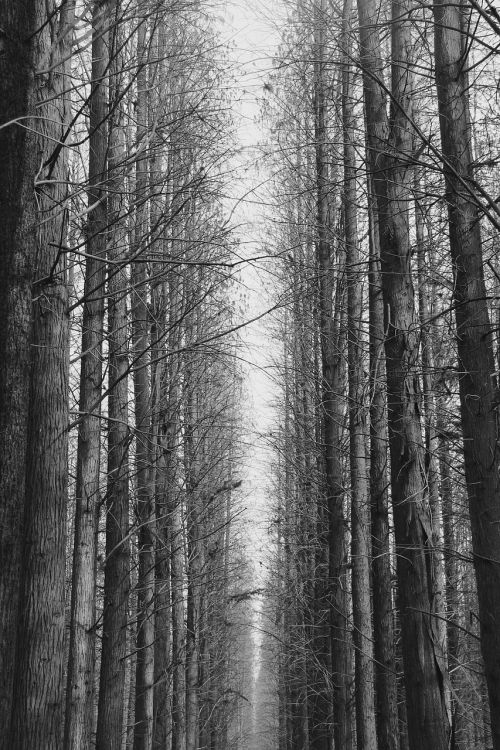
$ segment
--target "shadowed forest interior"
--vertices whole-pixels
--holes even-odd
[[[500,11],[491,0],[213,0],[0,0],[0,750],[500,750],[500,135],[499,96]]]

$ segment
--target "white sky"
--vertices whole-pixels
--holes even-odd
[[[259,124],[260,109],[264,92],[264,86],[272,69],[272,58],[279,43],[277,31],[268,19],[265,4],[257,0],[228,0],[226,6],[224,32],[234,45],[232,56],[234,65],[237,107],[234,112],[240,149],[238,156],[239,164],[234,182],[235,198],[241,199],[234,212],[233,219],[238,224],[244,257],[262,256],[263,230],[266,220],[266,211],[261,202],[263,194],[256,186],[266,182],[268,178],[259,147],[263,142],[265,135]],[[266,317],[243,328],[241,337],[246,349],[242,355],[249,360],[245,370],[245,388],[249,395],[245,408],[246,468],[242,490],[247,511],[247,544],[254,563],[255,576],[252,586],[257,588],[264,585],[271,540],[267,533],[272,497],[270,462],[273,458],[267,441],[276,419],[272,406],[274,395],[271,379],[269,375],[274,342],[270,340]],[[241,277],[248,303],[246,314],[249,318],[256,317],[272,306],[274,301],[266,290],[266,261],[246,265],[242,268]],[[254,600],[254,678],[256,686],[262,640],[261,633],[260,600]],[[253,735],[248,747],[258,747],[263,750],[261,718],[256,714],[259,703],[254,694],[252,715]],[[276,14],[276,3],[272,10]]]

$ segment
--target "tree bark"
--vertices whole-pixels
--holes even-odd
[[[331,654],[325,654],[327,670],[331,669],[333,682],[333,705],[329,705],[324,697],[320,716],[309,716],[312,727],[319,722],[320,726],[318,738],[311,739],[310,750],[328,750],[331,744],[330,728],[333,720],[333,732],[335,745],[344,748],[348,732],[347,723],[347,646],[346,613],[342,578],[345,565],[345,525],[343,503],[342,469],[339,450],[341,423],[338,395],[343,386],[339,353],[336,347],[338,340],[333,311],[333,292],[332,250],[329,235],[329,180],[326,150],[327,146],[324,45],[325,11],[326,3],[322,0],[315,17],[314,121],[315,133],[317,234],[316,247],[319,284],[319,321],[321,348],[322,386],[322,424],[324,455],[329,560],[328,565],[328,578],[330,586],[330,634]],[[331,716],[332,706],[335,713]]]
[[[497,418],[498,396],[492,344],[493,331],[489,318],[483,268],[482,247],[478,208],[473,195],[473,181],[470,123],[466,74],[466,40],[461,28],[461,7],[434,0],[435,68],[449,224],[450,250],[454,275],[454,299],[460,376],[459,380],[466,481],[467,485],[479,608],[481,641],[490,705],[493,747],[500,750],[500,476],[498,469],[498,437]]]
[[[114,23],[110,31],[111,51],[110,80],[114,83],[111,100],[110,139],[108,162],[110,192],[108,202],[109,242],[108,299],[109,384],[108,407],[108,477],[106,511],[106,553],[104,579],[104,601],[101,663],[96,742],[96,750],[121,750],[124,724],[128,602],[130,584],[129,517],[129,480],[128,459],[129,437],[128,414],[128,337],[126,301],[127,277],[123,258],[127,247],[127,235],[124,223],[124,205],[125,197],[122,172],[124,155],[123,106],[120,100],[122,56],[119,51],[120,44],[119,15],[121,5],[119,0],[113,0],[110,15]]]
[[[69,69],[73,32],[74,3],[68,2],[58,9],[56,2],[50,2],[38,8],[35,65],[37,79],[37,116],[33,124],[36,132],[38,173],[35,183],[38,206],[37,250],[34,264],[28,436],[26,460],[26,488],[22,582],[19,615],[11,746],[23,750],[34,747],[53,750],[61,747],[63,737],[65,626],[65,559],[67,488],[69,335],[68,294],[64,249],[66,242],[68,168],[65,142],[70,115],[70,84]]]
[[[380,249],[377,217],[370,186],[371,179],[369,175],[368,184],[370,235],[369,288],[370,366],[370,489],[372,544],[374,646],[375,667],[377,736],[380,749],[399,750],[399,733],[398,700],[392,585],[389,521],[389,491],[388,442],[386,416],[386,378],[384,343],[385,334],[380,263]]]
[[[400,606],[410,750],[422,750],[429,747],[444,750],[448,747],[449,728],[444,695],[443,659],[433,629],[432,587],[429,583],[432,572],[432,534],[423,492],[421,432],[418,407],[418,372],[416,368],[418,348],[410,258],[408,212],[408,159],[411,154],[408,119],[410,117],[409,45],[407,10],[403,3],[394,2],[392,12],[392,103],[390,124],[387,117],[385,92],[376,78],[382,72],[377,21],[377,7],[369,0],[358,0],[365,107],[368,136],[368,164],[373,183],[380,225],[381,262],[387,333],[385,343],[388,390],[388,412],[392,493],[398,566],[398,600]]]
[[[155,623],[154,617],[155,599],[155,557],[154,553],[155,523],[153,482],[154,475],[152,462],[153,450],[148,350],[150,341],[147,279],[146,264],[141,255],[141,244],[148,238],[147,205],[149,182],[149,163],[146,145],[148,126],[148,112],[147,22],[143,19],[138,28],[137,57],[137,129],[136,136],[141,155],[136,162],[136,215],[134,261],[132,265],[132,341],[134,356],[134,370],[133,374],[135,403],[137,508],[136,515],[138,526],[138,570],[137,593],[138,598],[136,656],[134,750],[151,750],[153,733],[154,661]]]
[[[0,568],[0,670],[2,677],[0,684],[0,748],[8,750],[12,747],[9,734],[12,710],[16,646],[22,563],[26,457],[28,430],[30,344],[31,340],[31,285],[33,277],[36,251],[36,197],[34,182],[40,165],[38,154],[34,115],[38,82],[35,72],[41,53],[35,32],[43,23],[45,8],[43,0],[37,2],[0,0],[2,27],[0,38],[3,52],[0,58],[0,100],[2,104],[0,135],[0,202],[2,209],[0,228]]]
[[[83,315],[76,487],[75,494],[75,528],[71,596],[70,640],[66,700],[65,750],[90,750],[94,723],[94,694],[96,611],[96,548],[100,493],[100,464],[102,369],[102,345],[104,330],[104,293],[107,219],[106,198],[107,129],[105,123],[107,112],[107,90],[106,79],[109,60],[106,30],[109,21],[107,4],[95,3],[93,9],[92,71],[90,100],[89,147],[89,175],[88,204],[91,209],[88,214]]]
[[[366,438],[368,429],[364,382],[365,363],[362,328],[363,318],[363,275],[361,270],[358,237],[356,198],[356,159],[354,143],[354,117],[352,99],[352,71],[349,59],[349,36],[352,17],[352,0],[344,0],[342,31],[343,43],[346,47],[342,77],[342,99],[344,182],[344,227],[346,251],[346,272],[348,315],[347,325],[348,347],[348,394],[351,494],[353,634],[355,653],[355,676],[356,732],[358,750],[377,750],[373,660],[373,636],[371,611],[370,568],[371,558],[370,507],[366,458]]]

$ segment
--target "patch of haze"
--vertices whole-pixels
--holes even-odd
[[[232,187],[234,191],[233,222],[237,225],[242,257],[253,258],[265,255],[263,231],[266,219],[264,187],[270,176],[262,159],[264,132],[260,123],[262,102],[279,39],[273,24],[266,20],[263,3],[236,1],[227,2],[224,28],[231,42],[231,61],[235,71],[236,105],[233,111],[237,129],[238,145]],[[272,543],[269,533],[270,517],[273,503],[271,479],[271,453],[269,444],[275,418],[272,403],[276,396],[272,383],[273,342],[269,335],[269,323],[266,316],[242,329],[241,337],[243,348],[246,402],[243,406],[245,453],[245,466],[243,492],[247,509],[247,546],[254,571],[252,588],[265,587]],[[273,260],[244,263],[239,277],[244,294],[246,319],[256,318],[272,307],[274,301],[269,292],[269,273],[272,269]],[[262,667],[262,600],[258,598],[254,601],[253,619],[254,687],[252,699],[251,734],[247,748],[265,750],[273,735],[262,727],[262,702],[258,695],[259,673]]]
[[[230,59],[235,72],[236,104],[233,110],[237,133],[238,145],[232,183],[233,222],[237,227],[242,257],[255,258],[264,255],[262,229],[266,219],[263,192],[260,188],[269,178],[262,157],[263,128],[260,124],[261,108],[267,82],[278,40],[276,32],[265,16],[260,2],[227,1],[224,28],[231,47]],[[266,561],[269,538],[267,534],[270,486],[269,437],[274,420],[271,402],[274,397],[272,380],[268,374],[273,360],[266,316],[246,326],[241,335],[244,350],[246,403],[244,408],[246,455],[246,471],[244,491],[247,501],[249,524],[249,544],[255,568],[256,588],[262,585],[261,563]],[[266,278],[273,260],[244,263],[241,268],[240,277],[246,307],[244,314],[247,319],[256,318],[272,307],[273,301],[268,292]]]

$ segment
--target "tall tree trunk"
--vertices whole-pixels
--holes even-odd
[[[147,22],[143,19],[139,26],[137,49],[138,66],[137,79],[137,131],[136,136],[141,155],[136,162],[136,192],[135,261],[132,265],[132,340],[134,355],[134,395],[135,399],[137,508],[136,515],[138,526],[138,574],[137,591],[138,601],[136,655],[134,750],[150,750],[152,746],[153,728],[154,645],[155,637],[154,617],[155,597],[155,576],[154,555],[155,523],[153,485],[154,475],[152,463],[153,451],[151,409],[151,395],[149,379],[149,358],[147,354],[150,340],[146,263],[141,256],[141,243],[145,242],[148,235],[147,218],[147,192],[149,185],[149,161],[146,149],[146,141],[148,126],[148,79],[146,38]]]
[[[172,511],[172,546],[170,567],[171,567],[172,623],[172,650],[173,672],[172,729],[172,750],[185,750],[186,744],[186,692],[185,671],[186,655],[185,651],[186,643],[184,612],[184,596],[183,591],[184,583],[183,540],[182,505],[180,497],[174,499],[175,505]]]
[[[497,418],[498,396],[492,342],[493,333],[489,318],[483,270],[482,248],[478,209],[474,197],[470,124],[466,73],[466,38],[461,29],[461,5],[449,5],[441,0],[434,0],[435,38],[435,67],[449,223],[450,249],[454,275],[454,295],[460,376],[459,380],[466,480],[468,493],[479,607],[481,641],[490,705],[493,747],[500,749],[500,587],[500,491]]]
[[[196,485],[196,473],[195,454],[198,459],[201,446],[195,442],[197,436],[196,425],[199,418],[197,403],[197,395],[193,390],[199,387],[199,374],[193,370],[193,358],[189,350],[193,337],[193,325],[187,325],[186,338],[187,351],[184,356],[184,386],[183,390],[184,422],[184,438],[183,443],[186,496],[186,565],[187,589],[186,616],[186,750],[196,750],[198,729],[198,689],[199,667],[199,638],[198,625],[200,600],[201,572],[201,565],[199,543],[199,489]],[[186,281],[188,288],[188,299],[192,293],[191,288],[193,283],[191,273]],[[196,313],[194,326],[198,325],[198,315]]]
[[[415,221],[417,268],[421,348],[424,432],[425,438],[425,473],[435,549],[432,560],[434,565],[432,580],[433,589],[432,594],[435,605],[434,631],[440,645],[440,649],[447,663],[447,646],[445,612],[446,608],[446,585],[443,550],[442,513],[439,491],[439,471],[436,402],[434,377],[435,369],[434,346],[434,330],[432,322],[434,299],[429,299],[430,295],[427,281],[425,277],[425,269],[428,252],[426,244],[425,224],[419,180],[415,177]],[[445,681],[445,693],[447,709],[450,714],[450,686],[448,676]],[[432,268],[432,254],[429,250],[429,261]],[[432,248],[432,242],[428,237],[428,247]]]
[[[395,638],[394,628],[389,521],[389,477],[387,440],[384,339],[385,335],[378,223],[373,197],[370,189],[371,177],[368,175],[369,214],[370,228],[369,290],[370,366],[370,491],[372,542],[374,648],[375,667],[377,736],[380,750],[399,750],[399,728]]]
[[[340,458],[340,425],[338,395],[343,382],[340,373],[339,352],[335,350],[338,339],[333,317],[333,289],[332,250],[328,234],[330,226],[329,211],[329,181],[327,157],[324,44],[325,16],[326,3],[321,0],[315,15],[315,69],[314,74],[315,144],[317,194],[317,261],[319,280],[319,314],[322,373],[322,399],[324,462],[326,477],[326,502],[328,521],[329,572],[328,577],[331,588],[330,620],[331,654],[325,654],[322,658],[331,660],[331,668],[333,675],[333,730],[335,746],[344,747],[348,732],[347,723],[347,647],[346,614],[342,579],[345,563],[345,526],[343,506],[342,468]],[[321,716],[310,716],[311,723],[321,722],[322,728],[317,741],[311,741],[311,750],[328,750],[331,744],[330,729],[332,718],[330,714],[331,708],[324,698]]]
[[[90,750],[94,720],[94,693],[96,610],[96,545],[99,507],[100,453],[101,426],[99,405],[102,391],[102,348],[104,317],[104,293],[107,213],[105,188],[107,153],[107,88],[106,81],[109,59],[106,29],[109,22],[107,4],[95,3],[93,8],[92,73],[91,80],[89,138],[89,178],[88,203],[91,209],[88,213],[83,316],[76,487],[75,494],[75,528],[72,577],[70,637],[66,701],[65,750]]]
[[[346,47],[342,77],[342,98],[344,182],[344,227],[346,251],[346,272],[348,311],[347,331],[348,339],[349,424],[352,509],[351,515],[352,543],[352,585],[355,662],[356,735],[358,750],[377,750],[374,685],[370,577],[371,546],[370,510],[367,467],[366,462],[367,408],[365,403],[364,382],[365,360],[363,348],[362,324],[363,320],[363,289],[358,240],[356,197],[356,159],[354,143],[354,124],[352,81],[352,71],[349,59],[349,36],[352,17],[352,0],[344,0],[342,31],[343,42]]]
[[[199,547],[199,530],[197,501],[196,497],[191,496],[188,506],[188,538],[187,542],[188,556],[187,622],[186,627],[186,750],[196,750],[197,746],[198,726],[198,693],[199,671],[199,622],[201,574],[201,553]]]
[[[34,266],[28,442],[26,460],[26,490],[22,581],[17,648],[11,746],[23,750],[34,747],[53,750],[61,747],[63,737],[65,626],[65,561],[68,460],[67,452],[69,347],[68,325],[69,321],[65,254],[67,213],[66,196],[68,173],[65,142],[70,115],[69,91],[71,87],[69,73],[73,28],[74,3],[68,2],[58,9],[55,1],[44,4],[36,24],[38,49],[34,62],[38,75],[36,133],[39,171],[36,183],[38,210],[37,252]]]
[[[382,72],[376,4],[370,0],[358,0],[366,120],[368,132],[368,163],[373,182],[380,226],[381,264],[384,300],[387,312],[385,345],[388,388],[388,412],[392,492],[398,567],[398,599],[400,607],[410,749],[417,750],[432,747],[441,750],[448,748],[449,728],[443,687],[445,666],[439,644],[433,631],[432,570],[432,532],[425,504],[422,465],[421,433],[418,406],[418,372],[416,367],[418,348],[410,258],[408,215],[407,160],[412,152],[409,131],[410,104],[408,8],[395,0],[392,11],[392,97],[390,129],[386,111],[386,95],[376,76]]]
[[[36,194],[33,187],[40,163],[35,132],[37,123],[34,118],[38,81],[35,71],[42,54],[36,32],[45,22],[46,5],[44,0],[19,2],[0,0],[2,54],[0,58],[0,99],[2,106],[0,129],[0,203],[3,207],[0,225],[0,578],[0,725],[3,729],[0,735],[0,748],[8,750],[12,747],[9,734],[13,701],[13,693],[22,560],[26,457],[28,432],[29,378],[31,331],[31,285],[33,277],[36,251]]]
[[[110,263],[108,273],[109,385],[108,408],[108,478],[106,512],[106,548],[102,642],[96,745],[97,750],[121,750],[124,727],[124,713],[127,642],[127,627],[130,567],[129,534],[129,482],[128,459],[129,437],[128,414],[128,336],[126,303],[127,275],[123,258],[127,247],[127,234],[124,222],[124,187],[122,174],[124,154],[123,106],[120,99],[121,91],[122,57],[120,53],[119,0],[113,0],[111,8],[112,30],[110,77],[113,84],[113,94],[111,98],[110,142],[108,160],[110,192],[108,202],[109,239],[108,252]]]

